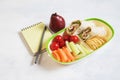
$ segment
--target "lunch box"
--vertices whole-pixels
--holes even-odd
[[[100,47],[96,49],[96,47],[95,49],[93,44],[92,46],[92,42],[94,42],[91,40],[96,40],[98,38],[99,40],[99,37],[95,37],[91,38],[90,39],[85,41],[80,38],[82,37],[79,37],[80,41],[80,42],[84,43],[82,44],[90,48],[91,50],[91,52],[90,52],[84,56],[77,59],[73,61],[69,62],[63,62],[57,60],[57,58],[56,60],[52,54],[52,52],[50,48],[50,44],[51,44],[53,39],[58,35],[62,35],[67,27],[63,29],[58,32],[53,34],[48,40],[47,42],[46,49],[48,54],[51,58],[52,60],[58,63],[63,64],[71,64],[79,61],[83,58],[93,53],[97,50],[101,48],[102,48],[102,46],[109,42],[113,37],[114,35],[114,31],[111,25],[109,24],[105,21],[101,19],[97,18],[90,18],[83,20],[88,22],[92,21],[96,24],[94,25],[100,26],[104,26],[107,31],[106,30],[107,33],[106,34],[108,35],[104,36],[106,40],[104,44],[103,43],[101,47],[100,45]],[[98,41],[99,42],[95,43],[95,45],[98,44],[102,44]]]

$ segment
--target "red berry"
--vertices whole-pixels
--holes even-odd
[[[52,42],[50,46],[50,48],[53,52],[53,50],[57,50],[59,48],[59,44],[56,42]]]
[[[74,41],[72,42],[76,43],[80,40],[79,39],[77,36],[73,35],[70,37],[70,41]]]
[[[63,41],[63,39],[61,35],[57,35],[53,40],[53,42],[59,42]]]
[[[65,41],[64,40],[60,42],[59,41],[59,46],[61,49],[64,45],[65,47]]]
[[[65,41],[70,41],[70,36],[68,35],[63,35],[64,42]]]

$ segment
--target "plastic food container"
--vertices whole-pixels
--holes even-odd
[[[84,41],[83,37],[80,36],[83,34],[81,33],[81,35],[79,34],[76,35],[76,37],[77,35],[80,41],[81,42],[77,43],[77,47],[79,44],[81,48],[78,50],[83,50],[79,52],[84,52],[79,54],[81,55],[77,56],[77,57],[79,57],[74,59],[74,60],[66,62],[64,62],[60,60],[58,60],[53,56],[52,51],[50,48],[50,46],[52,42],[53,39],[58,35],[63,35],[63,34],[65,31],[67,27],[64,29],[52,35],[51,38],[50,37],[47,43],[46,47],[48,54],[51,58],[52,59],[56,62],[62,64],[71,64],[76,62],[89,55],[90,54],[95,53],[93,52],[99,49],[104,45],[110,41],[114,35],[114,31],[111,25],[109,24],[105,21],[101,19],[95,18],[89,18],[84,20],[83,19],[82,24],[80,28],[81,28],[80,30],[82,31],[80,32],[84,32],[82,30],[84,30],[84,27],[91,27],[91,31],[90,36],[92,37],[90,37],[85,40]],[[76,56],[73,56],[75,57],[76,57]],[[71,46],[70,47],[71,49]]]

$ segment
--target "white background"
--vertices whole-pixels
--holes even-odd
[[[120,80],[120,1],[118,0],[0,0],[0,80]],[[70,65],[65,66],[63,65],[58,64],[50,59],[47,55],[47,53],[44,53],[41,64],[39,65],[33,65],[31,64],[32,58],[25,46],[18,33],[23,28],[30,25],[34,24],[38,22],[44,22],[45,24],[49,24],[50,17],[52,13],[54,13],[56,12],[64,17],[67,25],[72,21],[78,19],[82,19],[93,17],[101,18],[101,19],[105,20],[112,25],[115,31],[115,34],[112,40],[102,48],[93,54],[83,59],[77,63]]]

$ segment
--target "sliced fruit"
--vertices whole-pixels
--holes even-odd
[[[69,44],[71,49],[73,52],[74,56],[78,55],[80,52],[75,45],[74,42],[70,42]]]

